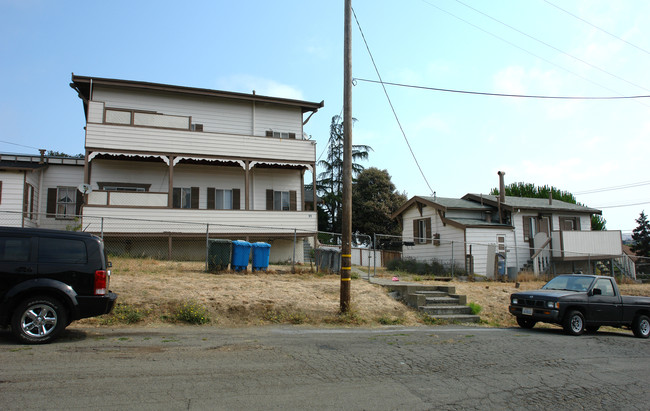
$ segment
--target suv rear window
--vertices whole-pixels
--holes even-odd
[[[30,238],[0,237],[0,261],[5,262],[26,262],[30,261],[30,254],[31,242]]]
[[[80,264],[84,264],[88,262],[86,246],[84,241],[68,239],[43,237],[39,239],[39,263],[57,263]]]

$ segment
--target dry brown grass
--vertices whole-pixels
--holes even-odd
[[[214,274],[204,272],[204,263],[112,258],[113,274],[111,278],[111,289],[119,295],[118,301],[122,306],[140,312],[142,319],[138,325],[158,325],[173,322],[175,310],[183,303],[191,302],[204,308],[212,323],[221,326],[241,326],[279,323],[321,325],[364,325],[371,326],[385,324],[417,325],[423,323],[418,313],[390,297],[384,288],[361,279],[352,280],[352,315],[339,316],[340,281],[338,275],[325,275],[310,273],[304,268],[302,273],[291,274],[288,266],[271,266],[266,273],[232,273]],[[468,282],[452,281],[458,294],[466,295],[468,302],[478,303],[482,308],[480,315],[484,326],[516,326],[514,319],[508,312],[509,295],[519,290],[537,289],[543,285],[543,281],[523,281],[517,289],[513,282]],[[116,320],[114,315],[82,320],[76,324],[86,325],[119,325],[125,321]],[[650,295],[650,285],[625,284],[620,286],[623,293],[633,295]],[[416,281],[426,284],[436,284],[420,277],[401,274],[400,281]],[[391,278],[393,274],[380,269],[377,276]],[[440,282],[446,286],[450,282]]]

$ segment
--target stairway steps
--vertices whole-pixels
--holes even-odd
[[[471,314],[471,308],[468,306],[457,305],[449,306],[431,306],[427,305],[418,307],[419,310],[433,316],[442,315],[458,315],[463,314],[467,315]]]

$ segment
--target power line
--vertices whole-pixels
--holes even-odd
[[[388,85],[402,87],[428,90],[433,91],[449,92],[454,93],[468,94],[489,96],[506,97],[526,98],[545,99],[560,99],[583,100],[602,100],[625,99],[631,99],[650,98],[650,95],[624,96],[602,96],[598,97],[578,96],[555,96],[533,95],[522,95],[516,94],[494,93],[460,90],[437,88],[389,82],[387,82],[360,78],[356,78],[353,80],[374,83],[379,83],[383,85]]]
[[[546,42],[524,32],[487,14],[459,0],[454,0],[458,3],[482,15],[519,33],[552,49],[576,60],[593,68],[629,84],[647,91],[649,90],[644,87],[639,85],[625,79],[617,75],[607,71],[584,60],[560,49]]]
[[[566,10],[547,0],[541,0],[546,3],[583,22],[611,36],[645,53],[650,55],[650,52],[641,47],[626,40],[598,26],[570,12]]]
[[[649,204],[650,204],[650,202],[639,202],[641,203],[625,204],[617,205],[605,206],[595,207],[598,209],[617,208],[635,206]]]
[[[637,187],[646,185],[650,185],[650,181],[643,181],[645,182],[632,183],[624,185],[616,186],[587,190],[580,192],[574,192],[573,195],[581,195],[597,193],[608,191],[611,191],[624,189]]]
[[[393,105],[386,88],[383,83],[382,79],[377,66],[366,39],[355,12],[353,8],[352,10],[353,14],[361,35],[373,65],[389,104],[392,111],[406,143],[414,160],[416,165],[420,172],[431,193],[434,193],[416,157],[410,144]]]
[[[617,94],[622,95],[622,94],[596,82],[585,77],[575,72],[561,66],[532,52],[509,41],[476,25],[456,15],[433,4],[426,0],[421,0],[426,4],[439,10],[475,28],[508,44],[549,64],[575,76],[602,88]]]
[[[30,146],[16,143],[0,140],[0,143],[4,143],[13,145],[22,147],[38,150],[40,149],[32,146]]]

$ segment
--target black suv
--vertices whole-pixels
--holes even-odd
[[[73,320],[110,313],[118,296],[109,290],[110,270],[111,265],[107,260],[102,239],[89,233],[10,227],[0,227],[0,327],[10,326],[13,333],[21,343],[46,343],[51,341]]]

